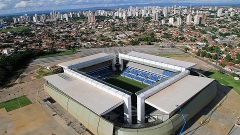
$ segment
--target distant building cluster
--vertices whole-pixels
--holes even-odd
[[[176,26],[181,26],[184,22],[184,24],[191,25],[205,24],[205,20],[207,15],[212,15],[216,17],[230,16],[234,16],[236,12],[239,12],[233,8],[229,8],[227,9],[219,7],[203,7],[199,9],[199,8],[183,6],[178,6],[174,5],[176,6],[166,7],[153,6],[139,7],[132,7],[131,5],[128,9],[119,8],[115,10],[99,10],[92,12],[94,11],[86,11],[72,12],[62,13],[55,11],[53,11],[48,14],[44,14],[40,15],[36,14],[31,17],[26,14],[19,17],[14,17],[13,19],[14,23],[29,22],[39,23],[43,23],[46,21],[53,21],[60,20],[68,22],[70,17],[71,18],[79,17],[82,15],[88,18],[88,23],[93,23],[96,21],[95,16],[112,16],[110,17],[126,20],[130,17],[151,17],[153,21],[158,21],[162,24],[166,24]],[[184,16],[188,16],[185,19]],[[213,12],[208,12],[210,11],[215,11]]]

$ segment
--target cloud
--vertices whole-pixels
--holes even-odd
[[[0,3],[0,10],[6,8],[6,4],[2,3]]]
[[[15,8],[22,8],[27,7],[27,2],[26,1],[22,1],[18,3],[15,5]]]

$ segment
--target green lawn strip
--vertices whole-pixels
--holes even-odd
[[[18,98],[19,102],[21,106],[21,107],[26,106],[32,103],[26,96],[22,96]]]
[[[43,56],[39,56],[38,58],[45,58],[52,57],[61,56],[75,54],[73,53],[76,53],[71,50],[67,50],[69,51],[59,52],[60,53],[51,54]]]
[[[240,80],[234,80],[234,78],[225,74],[218,72],[220,71],[214,70],[210,70],[205,73],[204,74],[209,77],[214,79],[220,83],[226,86],[233,87],[233,91],[234,89],[239,95],[240,93]]]
[[[11,100],[0,103],[0,108],[5,108],[7,112],[20,108],[21,105],[21,107],[26,106],[32,103],[31,102],[26,96],[22,96]]]
[[[186,54],[182,53],[183,54],[158,54],[158,56],[163,57],[190,57]]]

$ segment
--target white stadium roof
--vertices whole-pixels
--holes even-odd
[[[185,68],[190,68],[196,65],[195,63],[188,62],[177,60],[172,59],[163,57],[156,56],[143,53],[135,52],[133,51],[127,54],[127,55],[139,58],[150,60],[158,62],[172,65],[177,66],[179,66]]]
[[[76,59],[69,61],[58,64],[60,66],[66,68],[71,66],[74,65],[81,63],[82,63],[93,60],[99,58],[109,56],[109,54],[103,53],[99,53],[97,54],[88,56],[81,58]]]
[[[185,77],[171,85],[155,94],[152,96],[146,99],[145,102],[146,103],[167,114],[169,114],[173,112],[177,109],[176,105],[177,105],[181,106],[194,96],[204,88],[212,82],[214,81],[213,79],[200,77],[188,75],[188,76]]]
[[[56,87],[60,90],[67,95],[71,97],[86,107],[99,115],[103,115],[109,112],[119,106],[124,102],[123,100],[104,91],[99,89],[96,87],[82,81],[68,74],[64,73],[60,74],[57,74],[49,76],[43,77],[48,81],[49,81],[52,85]]]

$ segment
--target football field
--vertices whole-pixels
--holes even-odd
[[[115,76],[104,80],[104,81],[116,86],[130,92],[132,92],[132,102],[133,108],[135,108],[137,103],[137,98],[135,94],[136,92],[141,90],[149,86],[149,85],[142,83],[126,77],[122,76],[118,75],[120,76]]]

